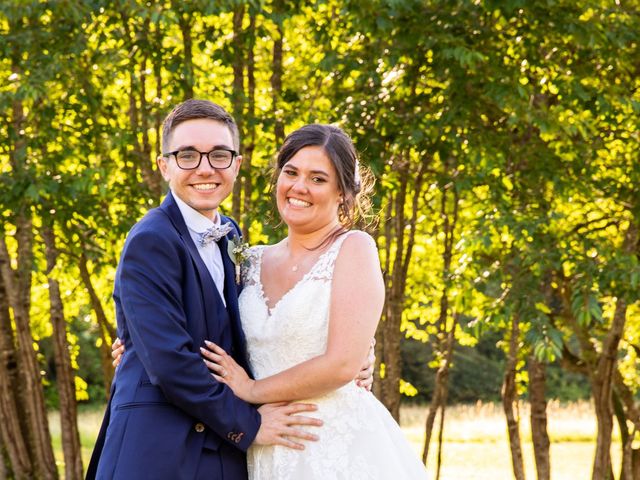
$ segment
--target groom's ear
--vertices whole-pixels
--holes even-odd
[[[237,176],[239,172],[241,164],[243,160],[243,157],[240,155],[236,156],[236,157],[234,161],[234,165],[233,165],[235,176]]]
[[[156,163],[165,181],[169,181],[169,179],[167,176],[167,170],[168,166],[167,164],[166,157],[159,155],[156,159]]]

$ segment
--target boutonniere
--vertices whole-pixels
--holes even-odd
[[[234,237],[228,240],[228,254],[235,266],[235,278],[236,284],[240,285],[241,277],[241,265],[248,259],[248,255],[249,243],[243,243],[238,236],[234,236]]]

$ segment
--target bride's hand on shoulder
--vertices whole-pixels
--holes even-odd
[[[208,369],[212,372],[211,375],[219,382],[228,385],[237,397],[249,403],[258,403],[251,397],[252,389],[255,381],[251,379],[245,370],[229,355],[220,347],[214,343],[209,341],[205,341],[206,348],[201,346],[200,351],[204,358],[204,362]]]

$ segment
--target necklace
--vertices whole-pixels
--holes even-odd
[[[307,249],[305,247],[306,252],[301,255],[299,255],[297,260],[292,259],[289,240],[287,237],[285,245],[289,251],[289,258],[295,261],[295,264],[291,266],[291,272],[297,272],[301,266],[309,264],[310,260],[317,261],[319,257],[322,253],[328,247],[324,246],[323,248],[324,243],[315,248],[311,249]]]
[[[304,263],[305,257],[303,254],[298,260],[297,259],[295,264],[291,266],[291,270],[292,272],[296,272],[299,270],[299,266]]]
[[[302,266],[309,257],[309,255],[307,254],[302,254],[296,261],[295,259],[295,264],[291,266],[291,271],[296,273],[299,269],[301,265]],[[289,246],[289,241],[288,238],[286,242],[287,248],[291,248]]]

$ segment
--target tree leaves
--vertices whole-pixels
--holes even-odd
[[[629,6],[604,6],[590,2],[497,2],[393,0],[304,2],[240,1],[221,2],[110,2],[107,9],[102,2],[4,2],[0,8],[1,24],[0,104],[7,113],[17,99],[25,102],[26,128],[15,129],[4,112],[0,129],[6,141],[0,150],[3,219],[10,230],[14,212],[31,207],[39,219],[53,214],[67,258],[66,286],[72,289],[77,276],[73,256],[86,249],[99,274],[110,277],[127,230],[159,197],[143,177],[142,165],[153,171],[161,118],[192,86],[194,95],[230,106],[232,96],[246,93],[233,91],[233,63],[237,55],[248,55],[249,42],[233,42],[232,9],[244,6],[248,12],[240,33],[246,34],[250,15],[254,21],[255,109],[242,111],[242,121],[258,133],[252,141],[252,192],[245,215],[252,237],[266,243],[282,237],[282,226],[264,221],[273,211],[268,188],[273,153],[277,150],[271,79],[274,39],[281,27],[283,34],[283,72],[276,113],[288,132],[308,121],[339,123],[353,136],[363,162],[379,177],[374,202],[379,211],[393,206],[404,177],[414,180],[422,170],[424,183],[406,182],[406,196],[420,212],[416,228],[415,256],[407,267],[403,329],[421,340],[437,337],[441,291],[451,294],[445,317],[460,319],[459,339],[505,329],[514,313],[521,316],[525,354],[532,351],[540,361],[554,362],[584,331],[597,343],[609,324],[611,299],[621,296],[637,303],[640,275],[636,253],[621,252],[626,230],[640,218],[638,143],[640,104],[637,65],[638,18]],[[443,268],[447,217],[441,214],[442,201],[449,215],[457,208],[459,216],[449,269]],[[178,22],[189,17],[193,41],[191,59],[187,56]],[[380,241],[381,257],[391,267],[401,246]],[[24,152],[11,152],[9,144],[19,138],[25,142]],[[397,220],[393,215],[379,225],[379,234]],[[9,64],[18,51],[19,70]],[[102,296],[108,298],[109,285],[105,280]],[[15,169],[11,161],[20,159],[23,168]],[[412,203],[400,214],[409,216]]]

